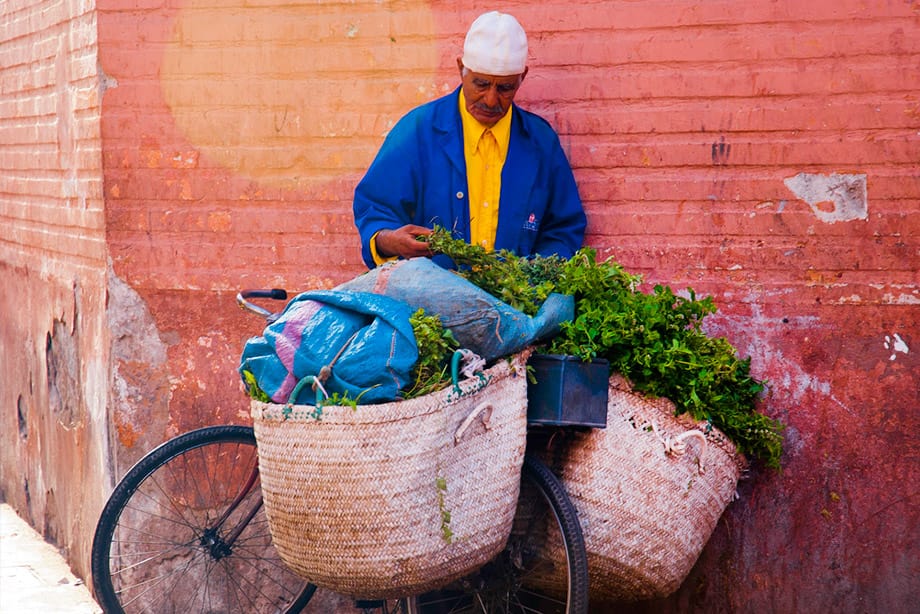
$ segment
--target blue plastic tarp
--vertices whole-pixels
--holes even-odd
[[[386,263],[338,287],[338,290],[377,293],[405,302],[413,309],[423,308],[426,313],[438,315],[445,327],[450,329],[462,348],[469,349],[488,361],[516,353],[540,340],[553,336],[560,331],[561,323],[574,319],[574,297],[560,294],[550,294],[535,316],[531,317],[501,301],[457,274],[441,267],[426,257]]]
[[[276,403],[315,403],[316,397],[311,387],[306,385],[295,400],[289,397],[301,378],[329,373],[322,385],[327,393],[345,395],[362,403],[388,402],[398,397],[400,390],[410,383],[412,370],[418,358],[418,350],[409,318],[414,310],[405,303],[383,295],[352,291],[327,290],[302,293],[291,300],[277,319],[266,327],[262,336],[248,339],[243,351],[239,372],[249,371],[260,388]]]

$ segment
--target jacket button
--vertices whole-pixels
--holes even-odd
[[[464,197],[464,193],[462,191],[458,191],[456,194],[456,198],[458,199],[462,199]]]

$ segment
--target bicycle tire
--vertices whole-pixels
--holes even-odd
[[[271,543],[258,480],[255,436],[251,427],[229,425],[203,428],[172,438],[147,454],[130,469],[114,489],[97,522],[92,549],[91,564],[95,596],[107,614],[210,612],[300,612],[317,588],[286,568]],[[230,514],[221,527],[215,528],[216,521],[225,513]],[[242,530],[235,539],[228,535],[235,529]]]
[[[466,613],[501,614],[508,612],[529,612],[545,614],[586,614],[588,610],[588,566],[583,535],[576,511],[558,478],[540,460],[526,455],[522,469],[521,493],[511,536],[504,551],[476,573],[442,590],[435,591],[407,600],[406,610],[412,614],[443,614]]]

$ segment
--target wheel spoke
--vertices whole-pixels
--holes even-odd
[[[544,465],[527,456],[522,474],[522,487],[511,535],[505,550],[495,559],[471,576],[445,589],[420,596],[417,603],[420,614],[468,613],[491,614],[513,613],[522,614],[584,614],[587,610],[587,566],[581,530],[573,507],[557,478]],[[543,588],[548,579],[565,587],[561,597]]]
[[[195,557],[201,556],[201,553],[197,553],[194,557],[188,561],[184,568],[172,570],[155,577],[150,577],[129,586],[124,586],[117,589],[115,594],[122,595],[126,595],[138,588],[142,589],[140,593],[135,594],[134,596],[123,602],[122,607],[131,605],[143,597],[147,596],[151,590],[158,587],[167,580],[173,580],[177,577],[181,577],[186,574],[191,565]],[[154,602],[155,604],[165,598],[169,591],[160,594],[160,598]],[[168,586],[173,586],[179,582],[173,581]]]
[[[189,614],[218,612],[245,613],[298,611],[311,598],[314,588],[285,567],[273,546],[260,499],[255,439],[249,427],[224,426],[200,429],[168,441],[139,461],[118,484],[101,516],[93,544],[92,561],[95,592],[106,612],[140,612]]]

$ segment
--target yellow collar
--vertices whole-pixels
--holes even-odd
[[[462,120],[465,156],[469,157],[473,155],[484,131],[489,129],[477,120],[467,111],[465,97],[461,87],[459,95],[459,108]],[[506,159],[510,141],[510,134],[512,111],[510,110],[490,129],[498,144],[502,162]]]

